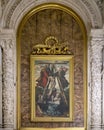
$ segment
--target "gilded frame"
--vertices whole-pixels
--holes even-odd
[[[55,3],[46,3],[44,4],[43,4],[36,6],[32,9],[25,15],[20,23],[20,24],[17,31],[17,129],[20,130],[44,130],[47,128],[42,128],[36,127],[37,128],[27,127],[23,127],[21,124],[21,101],[20,92],[21,94],[20,85],[21,87],[20,83],[21,67],[20,68],[21,62],[21,57],[20,59],[21,50],[21,46],[20,42],[21,38],[21,32],[24,25],[29,18],[34,14],[42,10],[47,9],[57,9],[62,10],[71,15],[76,20],[80,27],[82,31],[84,40],[84,64],[83,68],[84,72],[83,71],[84,76],[83,74],[84,88],[84,127],[73,127],[57,128],[48,128],[50,130],[61,130],[59,129],[64,130],[64,129],[71,130],[86,130],[87,128],[87,34],[85,26],[82,20],[78,14],[77,14],[70,8],[61,4]]]
[[[31,81],[31,120],[35,122],[65,122],[72,121],[72,119],[73,111],[72,113],[73,107],[73,88],[74,72],[74,68],[73,70],[74,65],[73,56],[69,55],[59,55],[57,58],[57,55],[42,55],[44,56],[38,55],[31,55],[30,60],[31,65],[30,69]]]

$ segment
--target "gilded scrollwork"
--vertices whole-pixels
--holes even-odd
[[[33,46],[32,50],[32,54],[35,55],[47,55],[45,54],[52,55],[63,55],[70,54],[68,55],[72,54],[70,50],[69,51],[69,46],[67,44],[63,43],[60,44],[57,38],[53,36],[50,36],[45,39],[45,43],[43,44],[38,44],[34,46]]]

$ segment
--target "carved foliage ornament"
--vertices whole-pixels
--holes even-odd
[[[67,55],[67,54],[71,55],[72,54],[70,50],[69,49],[68,42],[63,43],[59,43],[59,42],[56,37],[52,36],[50,36],[45,39],[45,43],[43,44],[38,44],[34,46],[33,45],[32,51],[32,55],[47,55],[45,54],[52,55]]]

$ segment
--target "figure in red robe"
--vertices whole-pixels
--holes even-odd
[[[42,69],[40,73],[40,76],[37,80],[38,84],[37,85],[45,88],[47,85],[48,81],[48,77],[49,75],[47,71],[46,72],[46,67],[42,68]]]

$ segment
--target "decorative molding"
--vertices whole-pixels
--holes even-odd
[[[6,6],[10,0],[1,0],[1,5],[3,8],[4,10]]]
[[[98,7],[95,2],[96,1],[84,0],[68,0],[64,1],[60,0],[59,1],[55,0],[30,0],[32,1],[24,0],[14,0],[16,1],[12,1],[8,2],[9,11],[8,8],[5,8],[3,15],[2,22],[3,26],[7,28],[13,28],[17,29],[18,26],[24,15],[33,8],[38,5],[46,3],[58,3],[66,6],[71,8],[76,12],[77,12],[80,17],[81,17],[84,22],[86,26],[86,28],[90,28],[87,26],[98,27],[98,28],[102,27],[102,18],[101,13]]]
[[[0,29],[0,40],[2,41],[4,38],[4,40],[9,39],[15,39],[15,34],[14,30],[10,29]],[[2,42],[0,44],[0,46],[2,46]],[[13,43],[15,43],[14,41]]]
[[[91,38],[97,39],[102,38],[100,39],[104,40],[104,29],[92,29],[91,32],[90,37],[91,35]]]
[[[9,26],[11,17],[14,11],[21,1],[22,0],[16,0],[14,4],[12,6],[7,16],[6,23],[6,28],[10,27]]]
[[[103,26],[102,21],[102,17],[100,13],[99,9],[95,2],[90,0],[81,0],[84,5],[85,3],[85,5],[87,9],[90,13],[90,14],[92,17],[93,22],[92,20],[92,26],[95,28],[99,28],[99,26],[102,27]],[[93,5],[93,6],[92,7],[92,5]]]
[[[100,10],[100,11],[103,16],[103,0],[93,0],[95,1],[97,5]]]

